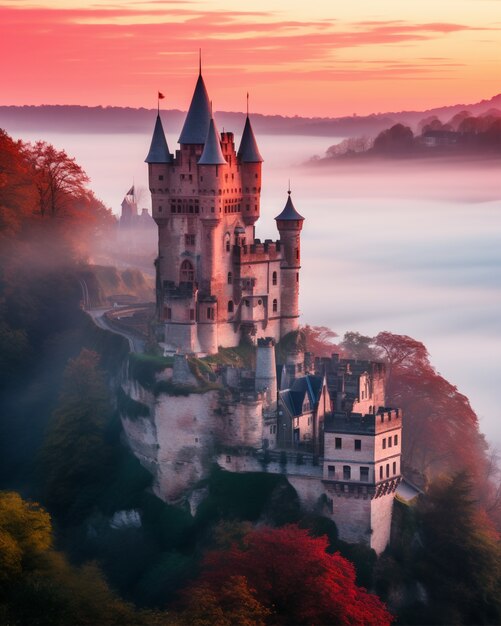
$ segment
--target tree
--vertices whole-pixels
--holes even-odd
[[[401,124],[396,124],[390,128],[381,132],[374,141],[374,152],[382,154],[397,154],[411,151],[414,145],[414,136],[412,130],[408,127]]]
[[[374,360],[378,358],[378,352],[374,345],[374,338],[362,335],[357,332],[348,332],[344,334],[343,340],[340,344],[340,348],[345,352],[348,358],[363,360]]]
[[[84,349],[77,358],[70,361],[64,373],[62,390],[57,407],[53,415],[42,451],[42,466],[46,497],[50,507],[60,515],[60,519],[66,520],[95,504],[99,492],[106,486],[103,478],[107,475],[112,458],[111,446],[106,441],[106,429],[110,421],[112,413],[109,395],[103,374],[98,367],[99,356],[95,353]]]
[[[483,514],[473,496],[473,485],[470,477],[462,471],[449,479],[439,480],[432,484],[425,498],[421,498],[418,510],[423,541],[420,570],[421,579],[426,584],[435,603],[440,606],[453,607],[461,614],[461,623],[472,624],[496,624],[501,622],[501,552],[499,538],[491,524]]]
[[[0,492],[0,582],[19,576],[24,570],[34,568],[41,555],[50,547],[52,542],[50,516],[38,504],[23,501],[19,494],[12,492]]]
[[[273,624],[328,624],[378,626],[391,623],[392,617],[378,598],[356,585],[354,566],[337,553],[329,555],[326,551],[330,541],[325,537],[314,538],[305,530],[292,524],[278,529],[262,527],[251,532],[244,539],[245,546],[234,545],[228,550],[212,552],[207,555],[201,576],[194,584],[194,588],[202,587],[217,595],[233,576],[244,576],[251,590],[255,588],[255,596],[259,603],[273,612],[266,622]],[[189,588],[184,596],[189,598]]]
[[[28,144],[25,148],[25,154],[32,167],[35,184],[37,190],[39,210],[41,216],[49,215],[54,218],[66,215],[71,211],[71,205],[75,198],[79,198],[85,194],[85,186],[90,179],[74,159],[69,157],[63,149],[59,151],[53,146],[43,141],[38,141],[34,145]]]
[[[337,347],[332,341],[338,336],[335,332],[324,326],[314,326],[306,325],[301,330],[305,336],[307,350],[311,352],[314,356],[321,357],[330,357],[332,353],[336,351]]]
[[[200,585],[191,587],[186,595],[184,610],[177,615],[179,626],[232,626],[236,625],[243,626],[264,626],[271,611],[263,606],[255,597],[255,591],[249,587],[247,579],[243,576],[230,576],[228,580],[224,582],[220,590],[214,590],[207,584],[201,583]]]

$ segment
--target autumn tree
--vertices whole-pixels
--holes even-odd
[[[201,576],[194,584],[193,589],[204,589],[206,593],[216,594],[218,605],[221,601],[220,592],[234,576],[244,577],[250,590],[255,590],[255,599],[272,613],[265,621],[270,624],[326,624],[380,626],[391,623],[392,617],[378,598],[355,584],[355,567],[338,553],[330,554],[326,552],[329,542],[326,537],[313,537],[305,530],[292,524],[281,528],[262,527],[251,532],[244,538],[244,546],[235,544],[228,550],[211,552],[207,555]],[[190,596],[191,588],[184,595],[185,600]]]
[[[89,180],[87,175],[74,159],[69,157],[64,150],[58,150],[53,146],[43,141],[39,141],[34,144],[28,144],[25,149],[25,154],[31,165],[38,196],[39,211],[41,216],[61,217],[70,213],[72,201],[84,195],[85,187]]]

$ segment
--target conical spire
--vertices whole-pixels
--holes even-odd
[[[218,131],[217,131],[213,117],[211,116],[207,135],[204,142],[205,143],[203,152],[198,162],[199,165],[222,165],[227,163],[222,152]]]
[[[157,116],[149,152],[145,160],[146,163],[170,163],[172,160],[172,156],[169,151],[160,116],[158,113]]]
[[[238,153],[238,157],[242,162],[255,163],[263,162],[263,159],[259,151],[248,114],[247,116]]]
[[[211,109],[208,95],[202,75],[200,71],[192,99],[179,140],[179,144],[203,144],[208,134],[211,115]]]
[[[304,221],[304,217],[301,216],[296,210],[292,202],[291,197],[291,192],[289,188],[288,194],[288,198],[285,206],[283,210],[274,220],[281,221],[290,221],[295,220]]]

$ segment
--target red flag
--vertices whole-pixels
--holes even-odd
[[[159,92],[158,93],[158,99],[164,99],[165,97],[163,93]]]

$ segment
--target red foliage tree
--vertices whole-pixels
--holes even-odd
[[[293,525],[277,529],[263,527],[252,531],[245,537],[243,546],[233,545],[229,550],[212,552],[207,556],[200,579],[183,594],[187,600],[200,585],[216,594],[232,576],[244,576],[255,593],[259,603],[273,612],[266,623],[279,624],[305,624],[312,625],[331,624],[357,626],[383,626],[392,622],[392,617],[378,597],[355,585],[355,566],[338,554],[327,554],[328,541],[326,537],[314,538],[305,530]]]

